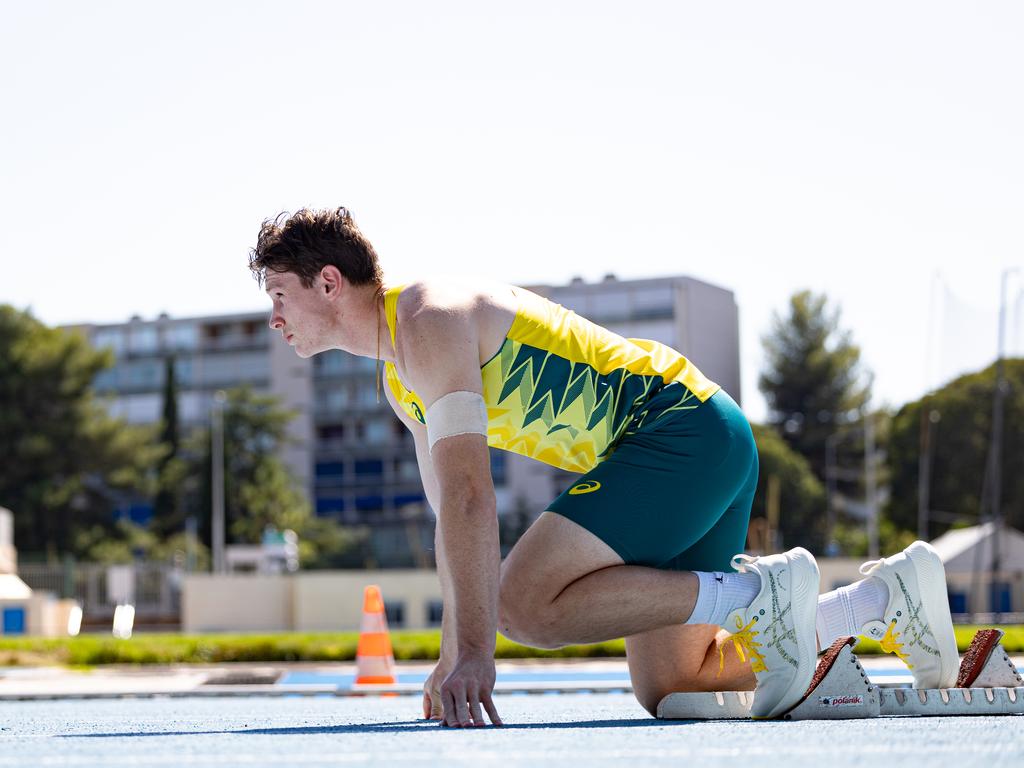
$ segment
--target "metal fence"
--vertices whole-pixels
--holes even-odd
[[[148,563],[115,566],[69,563],[62,564],[19,563],[18,574],[32,590],[51,592],[58,597],[76,599],[82,606],[85,621],[106,621],[113,617],[115,608],[121,601],[135,604],[137,620],[162,623],[177,623],[180,619],[180,588],[183,572],[169,565]]]

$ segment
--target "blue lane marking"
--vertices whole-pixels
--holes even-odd
[[[535,672],[497,673],[496,682],[529,683],[552,682],[592,682],[605,681],[630,683],[628,672],[605,671],[607,672]],[[278,681],[278,685],[336,685],[342,687],[349,687],[354,684],[355,675],[339,675],[309,672],[289,672]],[[400,674],[396,676],[398,683],[425,683],[427,676],[426,672],[413,674]]]
[[[577,672],[569,671],[544,672],[540,671],[508,672],[498,672],[496,682],[515,683],[582,682],[612,682],[629,684],[630,679],[627,671],[611,671]],[[288,672],[278,681],[277,685],[333,685],[346,688],[351,687],[355,681],[354,674],[332,674],[312,672]],[[881,678],[908,677],[911,673],[903,667],[877,668],[868,670],[869,677],[874,679]],[[397,683],[420,684],[426,681],[427,673],[397,674]],[[1020,667],[1017,672],[1024,674],[1024,667]]]

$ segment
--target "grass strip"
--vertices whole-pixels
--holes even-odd
[[[57,665],[91,667],[112,664],[190,664],[244,662],[338,662],[354,660],[358,639],[357,632],[333,633],[202,634],[190,635],[155,633],[138,634],[130,640],[120,640],[100,635],[86,635],[75,638],[0,637],[0,665],[9,666]],[[626,654],[624,640],[546,650],[519,645],[499,636],[497,640],[496,659],[548,658],[553,659],[622,657]],[[440,630],[415,631],[395,630],[391,634],[395,658],[399,660],[434,660],[439,656]],[[1024,653],[1024,625],[1006,627],[1002,645],[1010,653]],[[961,653],[966,649],[979,626],[956,626],[956,638]],[[855,649],[858,654],[867,655],[882,653],[877,642],[861,638]]]

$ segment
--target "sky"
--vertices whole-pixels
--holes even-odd
[[[49,325],[270,309],[247,269],[247,255],[263,219],[302,207],[348,207],[381,256],[387,277],[398,281],[453,271],[526,284],[683,274],[734,290],[740,313],[743,405],[751,419],[763,420],[767,408],[757,389],[762,337],[795,290],[826,293],[874,377],[874,405],[899,406],[960,373],[995,359],[1001,278],[1006,271],[1008,353],[1024,353],[1024,230],[1024,4],[1016,2],[514,2],[65,2],[0,3],[0,302],[28,309]]]

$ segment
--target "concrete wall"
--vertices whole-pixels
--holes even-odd
[[[184,581],[182,593],[182,629],[187,632],[233,631],[272,631],[292,629],[292,577],[284,575],[241,574],[217,576],[210,574],[188,575]]]
[[[13,545],[13,515],[8,509],[0,507],[0,574],[14,574],[17,569],[16,551]]]
[[[401,628],[417,629],[428,628],[428,605],[431,600],[441,600],[440,585],[435,571],[395,570],[394,571],[316,572],[293,576],[294,628],[298,631],[341,631],[358,629],[362,615],[363,593],[366,584],[376,584],[380,586],[385,603],[402,603],[404,621]]]
[[[364,587],[369,584],[379,584],[386,604],[401,604],[404,620],[401,628],[420,629],[428,627],[428,606],[431,601],[441,601],[441,590],[436,573],[430,570],[381,570],[377,571],[325,571],[267,576],[244,574],[216,576],[210,574],[190,575],[184,579],[182,598],[182,630],[187,632],[236,631],[340,631],[357,630],[360,624]]]
[[[369,584],[379,584],[386,604],[401,604],[405,620],[399,625],[392,622],[392,628],[423,629],[429,626],[428,607],[432,601],[442,601],[437,574],[431,570],[378,570],[374,571],[323,571],[269,576],[252,574],[215,576],[207,574],[187,576],[184,582],[182,598],[182,630],[187,632],[238,631],[351,631],[359,629],[364,587]],[[818,563],[821,574],[821,591],[826,592],[862,579],[858,569],[863,560],[857,558],[820,558]],[[951,573],[946,576],[950,592],[968,594],[970,608],[983,612],[989,610],[984,583],[973,583],[970,574]],[[66,610],[54,616],[45,627],[34,623],[32,617],[47,613],[30,607],[28,631],[33,634],[61,634],[66,626]],[[1020,610],[1024,603],[1024,574],[1014,572],[1004,574],[1002,579],[1011,585],[1011,610]]]

